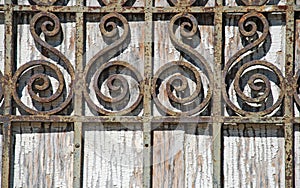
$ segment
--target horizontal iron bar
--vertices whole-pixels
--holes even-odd
[[[254,10],[258,12],[285,12],[287,10],[288,6],[284,5],[274,6],[276,5],[265,5],[263,6],[224,6],[223,8],[223,12],[228,13],[241,13],[248,12]]]
[[[181,12],[198,13],[212,13],[217,11],[221,11],[225,13],[239,13],[248,12],[252,10],[255,10],[259,12],[285,12],[288,6],[282,5],[277,6],[273,5],[267,5],[263,6],[227,6],[215,8],[216,7],[153,7],[149,10],[153,13],[177,13]],[[111,12],[128,13],[145,13],[145,7],[133,7],[111,6],[98,7],[80,6],[55,6],[21,5],[12,5],[14,11],[19,11],[23,12],[30,11],[37,11],[60,12],[66,12],[73,13],[71,12],[100,13]],[[300,6],[296,6],[299,10],[300,10]],[[2,6],[2,9],[5,10],[4,6]]]
[[[129,13],[144,13],[144,8],[142,7],[127,7],[115,6],[95,7],[75,6],[50,6],[32,5],[13,5],[13,10],[16,11],[26,12],[27,11],[37,11],[56,12],[61,12],[74,13],[78,12],[93,13],[101,13],[110,12]]]
[[[255,123],[259,124],[263,123],[264,124],[283,124],[287,120],[283,117],[241,117],[237,116],[225,117],[201,116],[189,117],[157,116],[153,117],[133,116],[73,116],[66,116],[54,115],[50,116],[44,115],[27,115],[23,116],[11,115],[6,116],[0,116],[0,122],[5,122],[9,121],[14,122],[23,122],[21,121],[30,122],[117,122],[140,123],[144,122],[161,123],[214,123],[215,120],[219,123],[247,123],[251,124]],[[291,118],[291,122],[296,123],[300,123],[300,117],[296,118]]]
[[[20,122],[24,121],[31,122],[129,122],[129,123],[133,122],[142,123],[143,121],[143,117],[135,116],[108,116],[80,116],[82,117],[76,116],[59,116],[55,115],[51,116],[43,115],[31,115],[29,116],[11,116],[10,115],[9,120],[13,122]]]

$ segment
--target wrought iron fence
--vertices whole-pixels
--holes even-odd
[[[0,5],[0,9],[5,27],[5,52],[0,76],[2,81],[0,91],[2,102],[2,113],[0,119],[3,124],[3,142],[2,187],[11,187],[12,173],[12,127],[15,122],[65,122],[74,124],[74,156],[73,165],[74,187],[80,187],[82,182],[82,171],[83,131],[84,123],[102,122],[109,123],[131,123],[138,123],[142,125],[143,137],[143,187],[152,186],[153,136],[154,124],[165,123],[182,123],[187,124],[207,123],[212,129],[213,187],[222,187],[224,182],[222,164],[222,126],[227,123],[246,124],[258,124],[284,127],[285,149],[285,187],[293,187],[295,181],[294,158],[294,128],[300,121],[297,112],[300,104],[299,91],[299,74],[297,60],[298,55],[297,51],[295,31],[299,8],[298,3],[290,0],[284,1],[221,1],[171,0],[167,2],[147,0],[143,2],[121,0],[86,1],[81,0],[71,1],[47,0],[11,1],[7,0]],[[282,38],[276,38],[271,28],[276,26],[278,19],[283,27]],[[277,41],[282,47],[281,51],[274,51],[278,54],[275,61],[268,52]],[[22,38],[21,30],[30,33],[30,38],[26,40]],[[240,40],[235,47],[229,40]],[[226,31],[228,24],[234,26],[232,31]],[[94,40],[91,32],[99,36]],[[33,49],[25,49],[28,43]],[[65,28],[73,28],[72,33]],[[99,24],[99,28],[95,27],[94,23]]]

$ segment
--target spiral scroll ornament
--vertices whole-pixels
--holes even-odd
[[[28,62],[17,69],[13,77],[13,97],[15,101],[22,109],[31,114],[54,114],[59,112],[66,108],[71,101],[73,93],[72,89],[75,76],[74,70],[68,59],[54,47],[48,44],[46,38],[56,37],[61,32],[61,28],[59,18],[54,14],[46,12],[40,12],[31,19],[30,26],[30,31],[32,36],[36,43],[42,47],[42,53],[46,56],[56,61],[56,64],[45,60],[36,60]],[[30,97],[33,105],[30,106],[21,99],[22,94],[27,91]],[[44,41],[40,36],[41,32],[45,37]],[[26,87],[28,89],[24,91]]]
[[[89,62],[86,66],[84,71],[86,88],[84,91],[85,98],[89,106],[94,110],[101,114],[108,115],[125,115],[130,113],[135,110],[140,103],[143,95],[142,93],[143,89],[142,81],[142,77],[137,69],[130,64],[124,61],[108,61],[121,51],[127,48],[130,35],[130,30],[129,25],[125,17],[117,13],[111,13],[106,15],[102,18],[99,26],[103,37],[112,42],[109,46],[99,51]],[[119,35],[119,26],[123,27],[123,32]]]
[[[246,6],[260,6],[266,4],[266,2],[269,0],[241,0],[242,3]]]
[[[58,0],[28,0],[31,1],[38,5],[51,5],[55,4]]]
[[[225,66],[223,72],[223,79],[222,90],[224,99],[229,107],[239,115],[243,116],[248,115],[263,116],[274,113],[279,107],[283,99],[284,94],[283,93],[285,85],[284,86],[283,76],[280,70],[274,65],[266,61],[260,60],[253,60],[246,63],[242,61],[246,54],[248,55],[255,52],[263,43],[266,39],[269,33],[269,25],[267,19],[263,14],[253,11],[242,16],[238,23],[240,34],[249,42],[246,46],[231,57]],[[276,90],[275,93],[271,89]],[[279,89],[279,94],[277,95],[278,91]]]
[[[128,0],[102,0],[103,4],[107,6],[110,5],[121,5],[121,6],[125,4],[127,1]]]
[[[203,56],[201,55],[189,45],[177,38],[175,34],[178,23],[180,30],[180,34],[183,40],[193,40],[198,31],[198,23],[195,17],[190,14],[176,14],[171,20],[169,24],[169,34],[172,42],[176,49],[189,57],[193,63],[191,63],[181,60],[167,63],[158,69],[153,78],[152,89],[152,93],[153,99],[157,107],[165,113],[169,115],[182,116],[194,115],[203,111],[208,105],[211,98],[212,92],[210,85],[212,81],[212,74],[211,69]]]
[[[170,0],[171,3],[176,6],[181,6],[181,7],[185,6],[189,6],[193,5],[196,1],[197,0]]]

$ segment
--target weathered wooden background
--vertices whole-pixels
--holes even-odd
[[[72,187],[74,169],[73,165],[74,155],[74,123],[38,122],[13,122],[12,126],[11,187]],[[224,187],[285,187],[285,143],[284,126],[276,124],[259,124],[225,123],[222,128],[220,133],[222,140],[220,147],[222,155],[222,183]],[[82,138],[82,187],[143,187],[143,161],[144,149],[143,124],[123,122],[115,123],[90,122],[83,123]],[[211,123],[175,123],[152,123],[152,184],[153,188],[164,187],[213,187],[213,143],[214,139]],[[211,69],[215,67],[214,54],[215,36],[217,32],[223,33],[223,61],[224,65],[238,50],[244,47],[239,33],[238,21],[243,14],[237,13],[224,14],[223,31],[216,31],[214,25],[214,15],[209,13],[193,13],[198,22],[199,40],[195,48],[207,61]],[[168,25],[175,14],[171,13],[166,14],[161,13],[153,15],[152,46],[152,68],[153,74],[168,62],[180,60],[190,61],[173,46],[168,31]],[[15,69],[33,60],[40,59],[51,60],[40,53],[30,32],[30,21],[34,14],[30,12],[19,12],[14,14],[16,22],[12,24],[16,31],[12,34],[15,41]],[[144,14],[123,14],[129,23],[130,31],[130,42],[127,48],[111,60],[126,61],[144,75],[145,47],[145,34],[147,29]],[[285,75],[286,25],[286,15],[282,13],[265,13],[270,26],[269,37],[262,59],[272,63]],[[99,51],[109,45],[104,40],[99,28],[99,23],[104,14],[96,13],[84,13],[84,59],[86,64]],[[61,22],[63,39],[61,44],[55,47],[67,57],[74,67],[76,67],[75,43],[77,31],[75,13],[56,13]],[[300,187],[300,128],[296,123],[294,133],[294,151],[295,185]],[[5,31],[4,22],[4,12],[0,12],[0,71],[4,72]],[[296,18],[295,27],[295,69],[299,69],[300,53],[300,27],[299,22]],[[35,108],[31,98],[25,89],[21,98],[22,102],[31,108]],[[85,101],[83,105],[83,116],[98,116]],[[152,107],[153,116],[160,117],[166,116],[153,102]],[[13,103],[14,115],[18,116],[27,115],[19,106]],[[156,0],[153,4],[157,7],[170,7],[169,2],[165,0]],[[73,117],[75,109],[73,105],[61,114]],[[272,84],[273,97],[275,101],[281,88]],[[271,0],[267,5],[283,5],[287,3],[283,0],[279,1]],[[132,7],[143,7],[145,2],[141,0],[136,0]],[[97,0],[87,1],[86,6],[100,6]],[[237,6],[236,1],[226,0],[225,6]],[[165,96],[159,96],[166,106],[172,108]],[[136,116],[143,116],[144,109],[142,104]],[[28,0],[18,0],[19,5],[29,5]],[[283,107],[279,107],[274,114],[283,115]],[[230,116],[226,109],[226,105],[222,103],[224,116]],[[69,0],[66,6],[72,6],[76,4],[76,0]],[[210,0],[204,6],[213,7],[215,2]],[[248,57],[251,61],[261,55],[261,53]],[[195,90],[195,83],[189,83],[191,91]],[[299,111],[295,103],[295,116],[299,116]],[[132,92],[133,99],[140,93]],[[232,101],[237,103],[232,90]],[[2,131],[1,129],[0,148],[2,148]],[[96,103],[97,97],[92,95],[92,100]],[[54,87],[58,84],[54,79]],[[205,82],[204,87],[211,83]],[[68,76],[67,82],[71,80]],[[119,28],[122,35],[122,28]]]

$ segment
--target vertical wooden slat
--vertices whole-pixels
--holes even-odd
[[[184,149],[184,125],[169,125],[177,128],[174,130],[167,130],[168,125],[166,125],[162,131],[154,131],[153,140],[153,187],[184,187],[185,183],[185,176]]]
[[[71,125],[67,123],[55,123],[25,122],[13,123],[13,135],[15,139],[14,146],[14,154],[12,158],[14,163],[12,167],[13,171],[13,187],[73,187],[73,134]]]
[[[83,128],[84,136],[84,152],[83,179],[83,183],[82,187],[91,187],[95,188],[102,187],[143,187],[143,137],[142,126],[141,124],[109,123],[86,123]]]
[[[224,126],[224,147],[223,151],[224,155],[224,187],[284,187],[284,163],[285,159],[284,154],[285,154],[284,147],[284,131],[282,126],[274,126],[270,124],[228,124]]]
[[[211,125],[205,124],[206,125],[199,124],[201,125],[193,124],[189,124],[185,126],[184,145],[185,181],[185,185],[182,187],[207,187],[205,188],[213,187],[213,173],[212,146],[213,140],[212,133],[212,129]]]
[[[295,142],[294,151],[294,168],[295,170],[294,169],[295,177],[295,187],[297,187],[297,185],[300,185],[300,129],[299,125],[295,125],[294,138],[294,144]]]
[[[212,144],[212,127],[206,123],[206,125],[190,123],[183,123],[181,124],[168,124],[162,125],[160,130],[154,130],[153,135],[153,183],[152,187],[213,187],[213,177]]]

